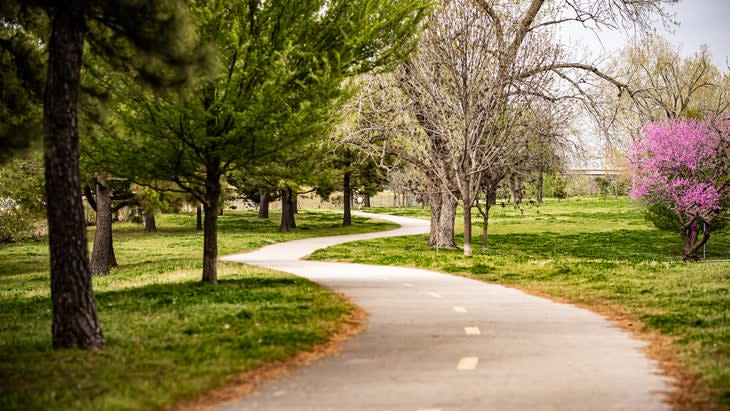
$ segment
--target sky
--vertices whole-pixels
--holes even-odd
[[[679,26],[672,26],[668,32],[661,24],[654,24],[655,29],[672,43],[680,47],[683,56],[688,56],[697,51],[702,44],[706,44],[709,48],[713,58],[713,62],[723,71],[728,71],[728,61],[730,61],[730,10],[730,0],[683,0],[668,7],[668,11],[675,14],[675,20],[679,21]],[[591,55],[596,56],[602,51],[608,55],[622,48],[633,34],[619,31],[604,31],[594,34],[577,27],[570,27],[564,34],[571,38],[571,42],[578,41],[589,50]]]
[[[730,72],[730,0],[683,0],[668,7],[668,11],[674,14],[674,19],[679,22],[679,26],[671,26],[669,32],[659,24],[654,24],[656,31],[675,45],[680,47],[681,55],[687,57],[697,51],[702,44],[706,44],[712,56],[713,63],[723,72]],[[618,31],[605,31],[593,33],[575,24],[562,31],[561,36],[567,37],[568,43],[580,45],[575,51],[579,55],[598,58],[603,56],[603,62],[620,50],[635,34]],[[579,168],[600,168],[604,142],[585,126],[577,126],[584,147],[595,156],[592,160],[573,160],[571,166]]]

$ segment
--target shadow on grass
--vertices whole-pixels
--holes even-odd
[[[551,232],[528,234],[494,234],[489,237],[490,250],[486,254],[512,255],[533,259],[561,257],[584,259],[599,259],[629,261],[636,262],[650,260],[667,261],[681,258],[681,247],[678,236],[670,233],[650,230],[624,230],[604,232],[571,234],[560,234]],[[475,243],[481,248],[481,238]]]
[[[99,317],[108,343],[108,348],[92,355],[75,350],[52,351],[50,345],[50,303],[46,297],[0,300],[0,380],[0,409],[98,409],[105,404],[105,398],[120,400],[121,408],[162,409],[191,394],[204,392],[218,383],[223,377],[260,363],[286,358],[296,352],[327,340],[331,323],[349,310],[337,297],[319,289],[302,279],[285,276],[254,275],[244,278],[222,280],[217,286],[196,282],[157,284],[119,291],[100,292],[96,294]]]

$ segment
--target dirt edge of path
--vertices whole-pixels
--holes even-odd
[[[700,376],[687,370],[685,365],[681,358],[681,351],[675,342],[676,338],[662,334],[657,331],[645,331],[645,324],[626,309],[603,299],[592,297],[589,302],[583,301],[577,301],[566,297],[556,296],[544,291],[527,288],[521,285],[505,283],[492,283],[519,290],[538,297],[549,299],[554,302],[573,305],[596,313],[606,318],[616,327],[628,332],[635,338],[649,343],[643,350],[648,357],[656,361],[663,374],[672,378],[672,390],[667,393],[667,403],[671,406],[673,411],[718,411],[723,409],[715,400],[715,393]]]
[[[343,344],[352,337],[365,331],[368,314],[365,310],[354,303],[348,296],[337,293],[352,309],[351,313],[343,318],[341,326],[335,332],[327,342],[313,347],[311,350],[299,353],[288,359],[266,364],[230,377],[220,386],[198,397],[181,402],[170,407],[168,411],[192,411],[207,410],[242,398],[252,392],[261,385],[273,379],[285,376],[297,368],[308,365],[323,357],[336,355],[341,352]]]

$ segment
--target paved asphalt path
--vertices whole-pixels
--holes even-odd
[[[217,408],[221,410],[294,411],[371,410],[433,411],[466,410],[481,411],[500,410],[670,410],[664,402],[670,381],[660,375],[656,364],[641,353],[645,343],[633,339],[598,315],[571,305],[557,303],[500,286],[423,270],[396,267],[305,261],[298,260],[319,248],[354,240],[428,232],[428,222],[409,218],[359,213],[365,216],[401,223],[401,228],[389,232],[307,239],[275,244],[247,254],[228,256],[224,260],[245,263],[300,275],[349,296],[369,313],[367,330],[346,342],[340,355],[325,358],[295,371],[288,376],[267,382],[251,395]]]

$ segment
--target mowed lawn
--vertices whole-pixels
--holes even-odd
[[[114,226],[115,249],[119,266],[108,275],[94,278],[98,312],[108,346],[99,352],[84,352],[76,350],[52,351],[50,338],[51,313],[47,242],[43,239],[33,242],[0,245],[0,410],[104,410],[165,409],[176,403],[196,397],[223,383],[228,377],[272,361],[285,359],[329,340],[351,312],[351,307],[338,295],[297,277],[236,264],[219,263],[219,285],[201,284],[202,233],[194,230],[194,216],[179,214],[158,216],[159,234],[144,234],[141,225],[119,224]],[[220,255],[254,249],[270,243],[305,237],[383,230],[395,227],[388,223],[371,222],[355,217],[353,227],[340,227],[341,216],[336,214],[300,212],[297,217],[299,228],[289,233],[278,233],[278,215],[272,213],[272,220],[259,220],[252,212],[227,212],[219,221]]]
[[[576,198],[560,201],[549,199],[542,206],[524,205],[520,210],[508,205],[494,207],[490,219],[489,250],[468,258],[463,257],[460,250],[434,250],[426,246],[426,235],[372,240],[335,246],[315,253],[312,259],[421,267],[517,287],[586,306],[635,326],[642,323],[641,332],[647,335],[657,331],[672,338],[679,354],[673,359],[667,357],[667,353],[654,353],[666,360],[676,360],[684,371],[696,379],[682,382],[697,384],[684,389],[682,401],[688,402],[686,409],[703,409],[707,406],[730,410],[730,263],[704,263],[688,264],[681,261],[681,242],[678,234],[656,230],[645,221],[640,211],[625,198]],[[706,250],[708,259],[730,259],[730,231],[712,233]],[[410,208],[406,209],[380,209],[376,211],[428,218],[428,209]],[[481,247],[481,220],[474,221],[475,251]],[[457,221],[457,231],[461,232],[462,221]]]

